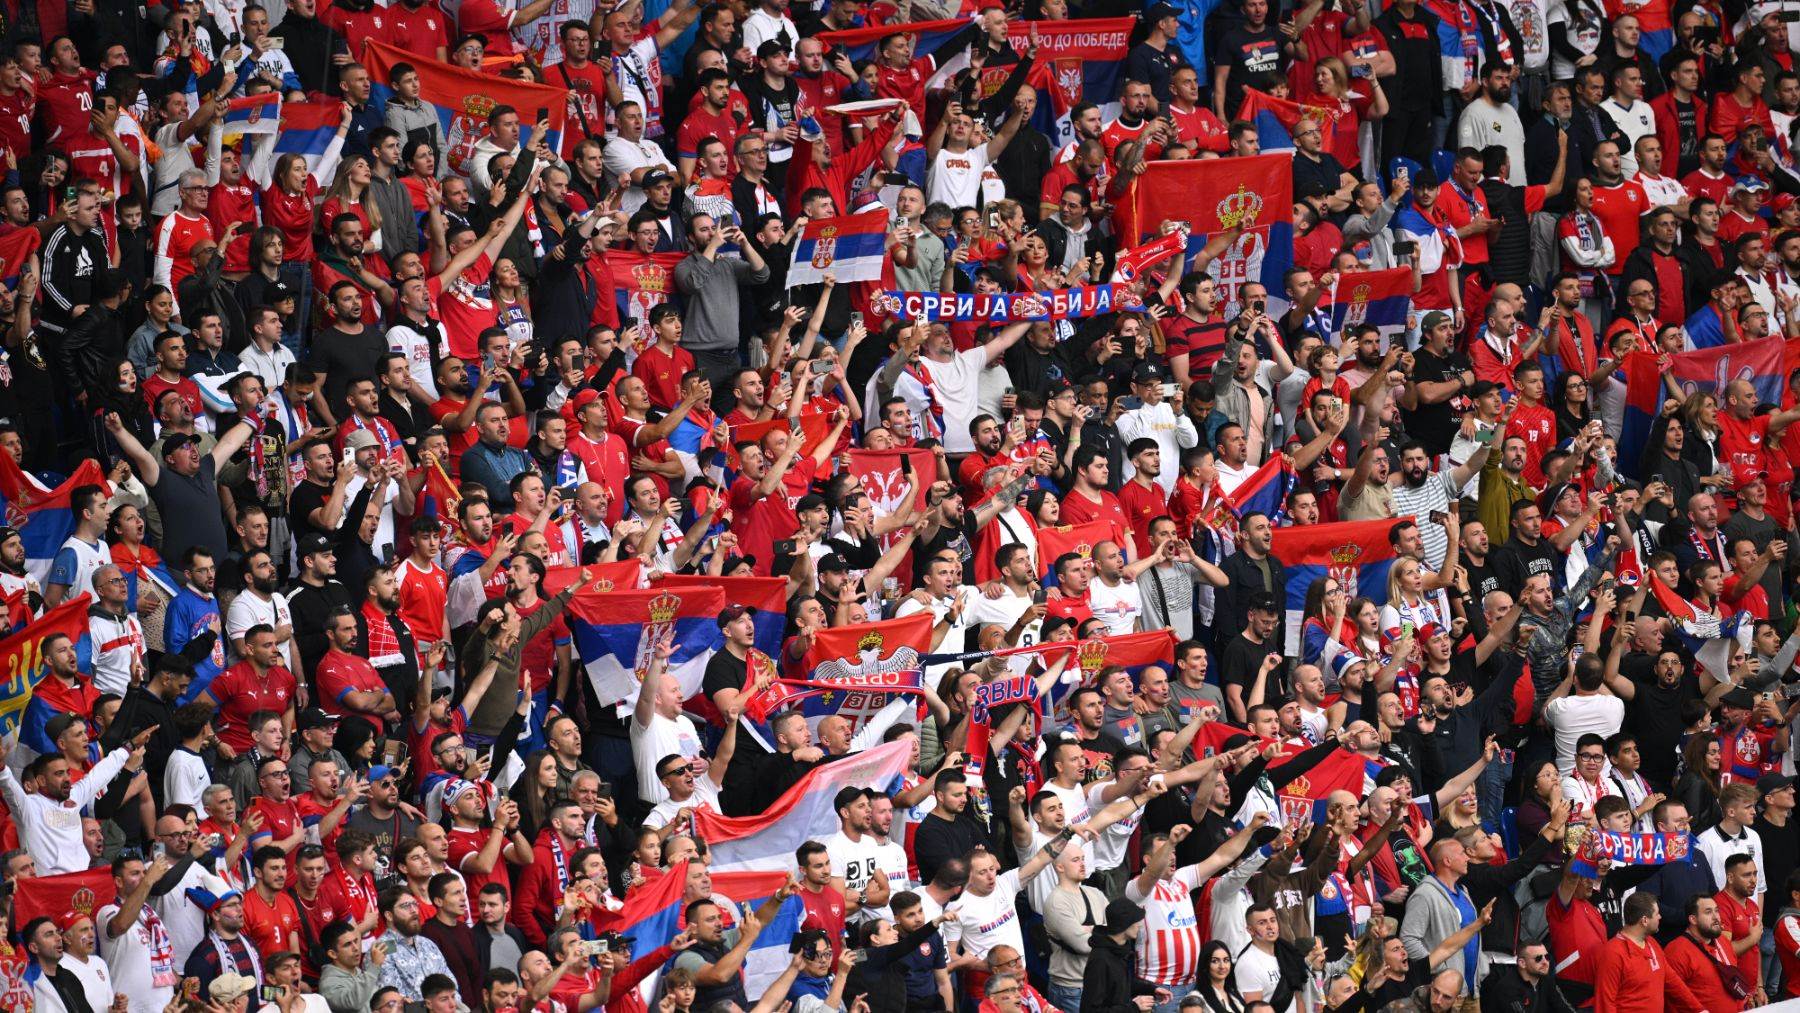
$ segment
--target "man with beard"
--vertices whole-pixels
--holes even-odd
[[[334,545],[324,534],[312,533],[299,537],[297,547],[299,568],[297,588],[289,594],[288,601],[297,633],[295,637],[302,671],[312,673],[329,645],[324,633],[327,617],[340,609],[347,609],[351,602],[349,591],[335,579],[337,568]],[[329,448],[325,447],[324,456],[329,461]],[[342,479],[337,485],[341,499]]]
[[[282,715],[286,727],[291,728],[295,719],[297,682],[287,665],[274,629],[264,624],[256,624],[245,630],[238,642],[243,658],[213,680],[200,695],[219,709],[215,721],[223,760],[250,751],[254,744],[250,719],[256,714],[267,711]]]
[[[144,767],[146,746],[154,729],[146,729],[131,739],[128,745],[116,748],[91,767],[78,782],[72,782],[68,762],[54,749],[42,753],[23,768],[24,781],[35,784],[35,790],[27,793],[9,768],[0,769],[0,782],[24,841],[41,877],[86,870],[88,858],[80,820],[66,818],[68,811],[88,807],[105,792],[121,773],[134,778]],[[11,747],[0,738],[0,764]]]
[[[44,597],[37,579],[28,571],[26,551],[18,529],[10,526],[0,526],[0,592],[10,596],[23,592],[28,610],[33,617],[40,615],[44,607]]]
[[[484,405],[495,404],[504,406],[508,418],[524,416],[526,410],[524,398],[510,369],[479,370],[479,378],[472,382],[463,359],[449,355],[438,364],[436,376],[440,397],[429,405],[430,412],[448,436],[450,455],[446,464],[453,479],[460,478],[463,455],[480,440],[480,431],[476,425],[477,417]],[[487,394],[497,388],[502,400],[497,402],[488,399]]]
[[[1402,446],[1400,457],[1400,471],[1389,480],[1396,516],[1426,518],[1432,522],[1418,526],[1424,552],[1420,561],[1435,572],[1443,569],[1451,535],[1443,521],[1454,521],[1453,502],[1473,476],[1480,473],[1491,450],[1491,444],[1481,446],[1462,464],[1443,472],[1432,471],[1430,457],[1423,446],[1415,441]],[[1472,418],[1464,424],[1472,426]]]
[[[387,339],[374,324],[378,319],[375,303],[348,280],[340,280],[329,286],[325,307],[330,325],[315,338],[313,346],[314,365],[324,374],[324,404],[341,411],[351,378],[372,377],[377,374],[381,359],[388,351]],[[348,221],[341,229],[361,231],[360,221],[353,216],[343,215]]]
[[[1636,312],[1626,303],[1626,296],[1634,283],[1642,281],[1651,283],[1656,291],[1656,318],[1661,324],[1681,326],[1689,316],[1688,294],[1693,288],[1694,277],[1691,271],[1698,270],[1704,275],[1712,270],[1706,264],[1694,264],[1691,254],[1676,245],[1679,234],[1678,212],[1668,207],[1658,207],[1646,213],[1649,242],[1640,246],[1627,257],[1620,274],[1618,289],[1620,301],[1615,312],[1622,317]],[[1581,369],[1591,386],[1613,371],[1609,368],[1603,372]],[[1649,141],[1643,145],[1646,154],[1654,160],[1660,156],[1649,155]]]
[[[395,701],[414,699],[416,685],[423,672],[427,678],[436,671],[443,658],[444,646],[441,641],[431,644],[422,659],[413,631],[400,615],[401,597],[394,566],[382,565],[371,568],[364,576],[365,597],[357,619],[361,642],[366,645],[365,654]]]
[[[227,610],[225,631],[230,641],[232,656],[240,658],[245,656],[244,638],[248,629],[259,624],[266,625],[273,630],[283,665],[291,672],[298,667],[293,645],[294,621],[287,597],[277,590],[280,583],[275,562],[266,547],[254,546],[245,549],[239,561],[238,571],[242,574],[242,585]]]
[[[416,1003],[423,999],[426,979],[437,974],[454,982],[454,977],[438,945],[422,934],[424,923],[421,901],[404,887],[394,886],[381,891],[378,901],[378,911],[386,920],[388,931],[377,940],[375,945],[385,950],[388,959],[379,966],[378,986],[397,989],[401,997]]]
[[[537,626],[534,634],[526,638],[520,655],[518,676],[520,688],[533,699],[533,714],[549,714],[552,701],[559,703],[567,697],[572,669],[572,635],[558,608],[549,608],[550,618]],[[507,567],[506,601],[519,620],[529,623],[534,615],[550,604],[542,594],[547,568],[543,559],[521,551],[512,557]],[[535,721],[520,734],[519,747],[526,754],[545,747],[544,729],[541,721]]]
[[[340,716],[360,714],[377,724],[399,719],[394,696],[368,659],[353,652],[361,641],[356,615],[344,611],[327,618],[325,629],[328,645],[315,670],[320,705],[327,713]]]
[[[1460,146],[1480,150],[1495,145],[1505,147],[1511,165],[1522,172],[1526,165],[1524,128],[1518,112],[1511,102],[1515,75],[1514,66],[1498,60],[1487,62],[1481,69],[1481,90],[1463,109],[1458,123],[1457,142]]]
[[[1666,946],[1665,953],[1672,973],[1685,981],[1697,1000],[1707,1009],[1729,1010],[1742,1007],[1743,1001],[1730,997],[1721,976],[1724,968],[1736,967],[1738,959],[1730,942],[1723,940],[1724,926],[1717,902],[1706,894],[1690,897],[1685,907],[1686,929]]]

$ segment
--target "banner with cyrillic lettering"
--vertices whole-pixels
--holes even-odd
[[[1599,864],[1608,859],[1613,866],[1637,866],[1658,865],[1686,860],[1691,850],[1691,837],[1681,832],[1630,833],[1602,831],[1586,833],[1570,863],[1570,870],[1579,875],[1594,879],[1599,873]]]
[[[876,296],[876,310],[883,315],[919,322],[956,321],[973,321],[993,324],[1082,318],[1142,308],[1141,299],[1126,285],[1111,283],[1048,291],[985,293],[956,293],[885,291]]]

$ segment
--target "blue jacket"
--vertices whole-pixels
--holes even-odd
[[[534,469],[534,463],[526,451],[504,444],[497,448],[491,447],[484,441],[479,440],[464,453],[461,460],[461,478],[478,482],[488,490],[490,500],[498,513],[503,507],[509,513],[512,500],[509,483],[516,475]]]

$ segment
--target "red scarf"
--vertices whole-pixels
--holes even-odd
[[[386,667],[377,663],[397,658],[404,660],[404,653],[391,625],[388,615],[377,608],[372,599],[364,602],[361,609],[367,629],[366,655],[373,666]]]

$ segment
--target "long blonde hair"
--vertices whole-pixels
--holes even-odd
[[[359,203],[368,221],[371,233],[381,230],[382,222],[379,210],[370,198],[370,185],[364,185],[360,193],[351,193],[355,185],[349,176],[357,164],[367,164],[372,174],[373,164],[368,157],[358,154],[345,156],[338,166],[333,181],[323,197],[326,204],[335,197],[345,209],[352,202]],[[330,233],[330,222],[325,222],[325,232]]]

